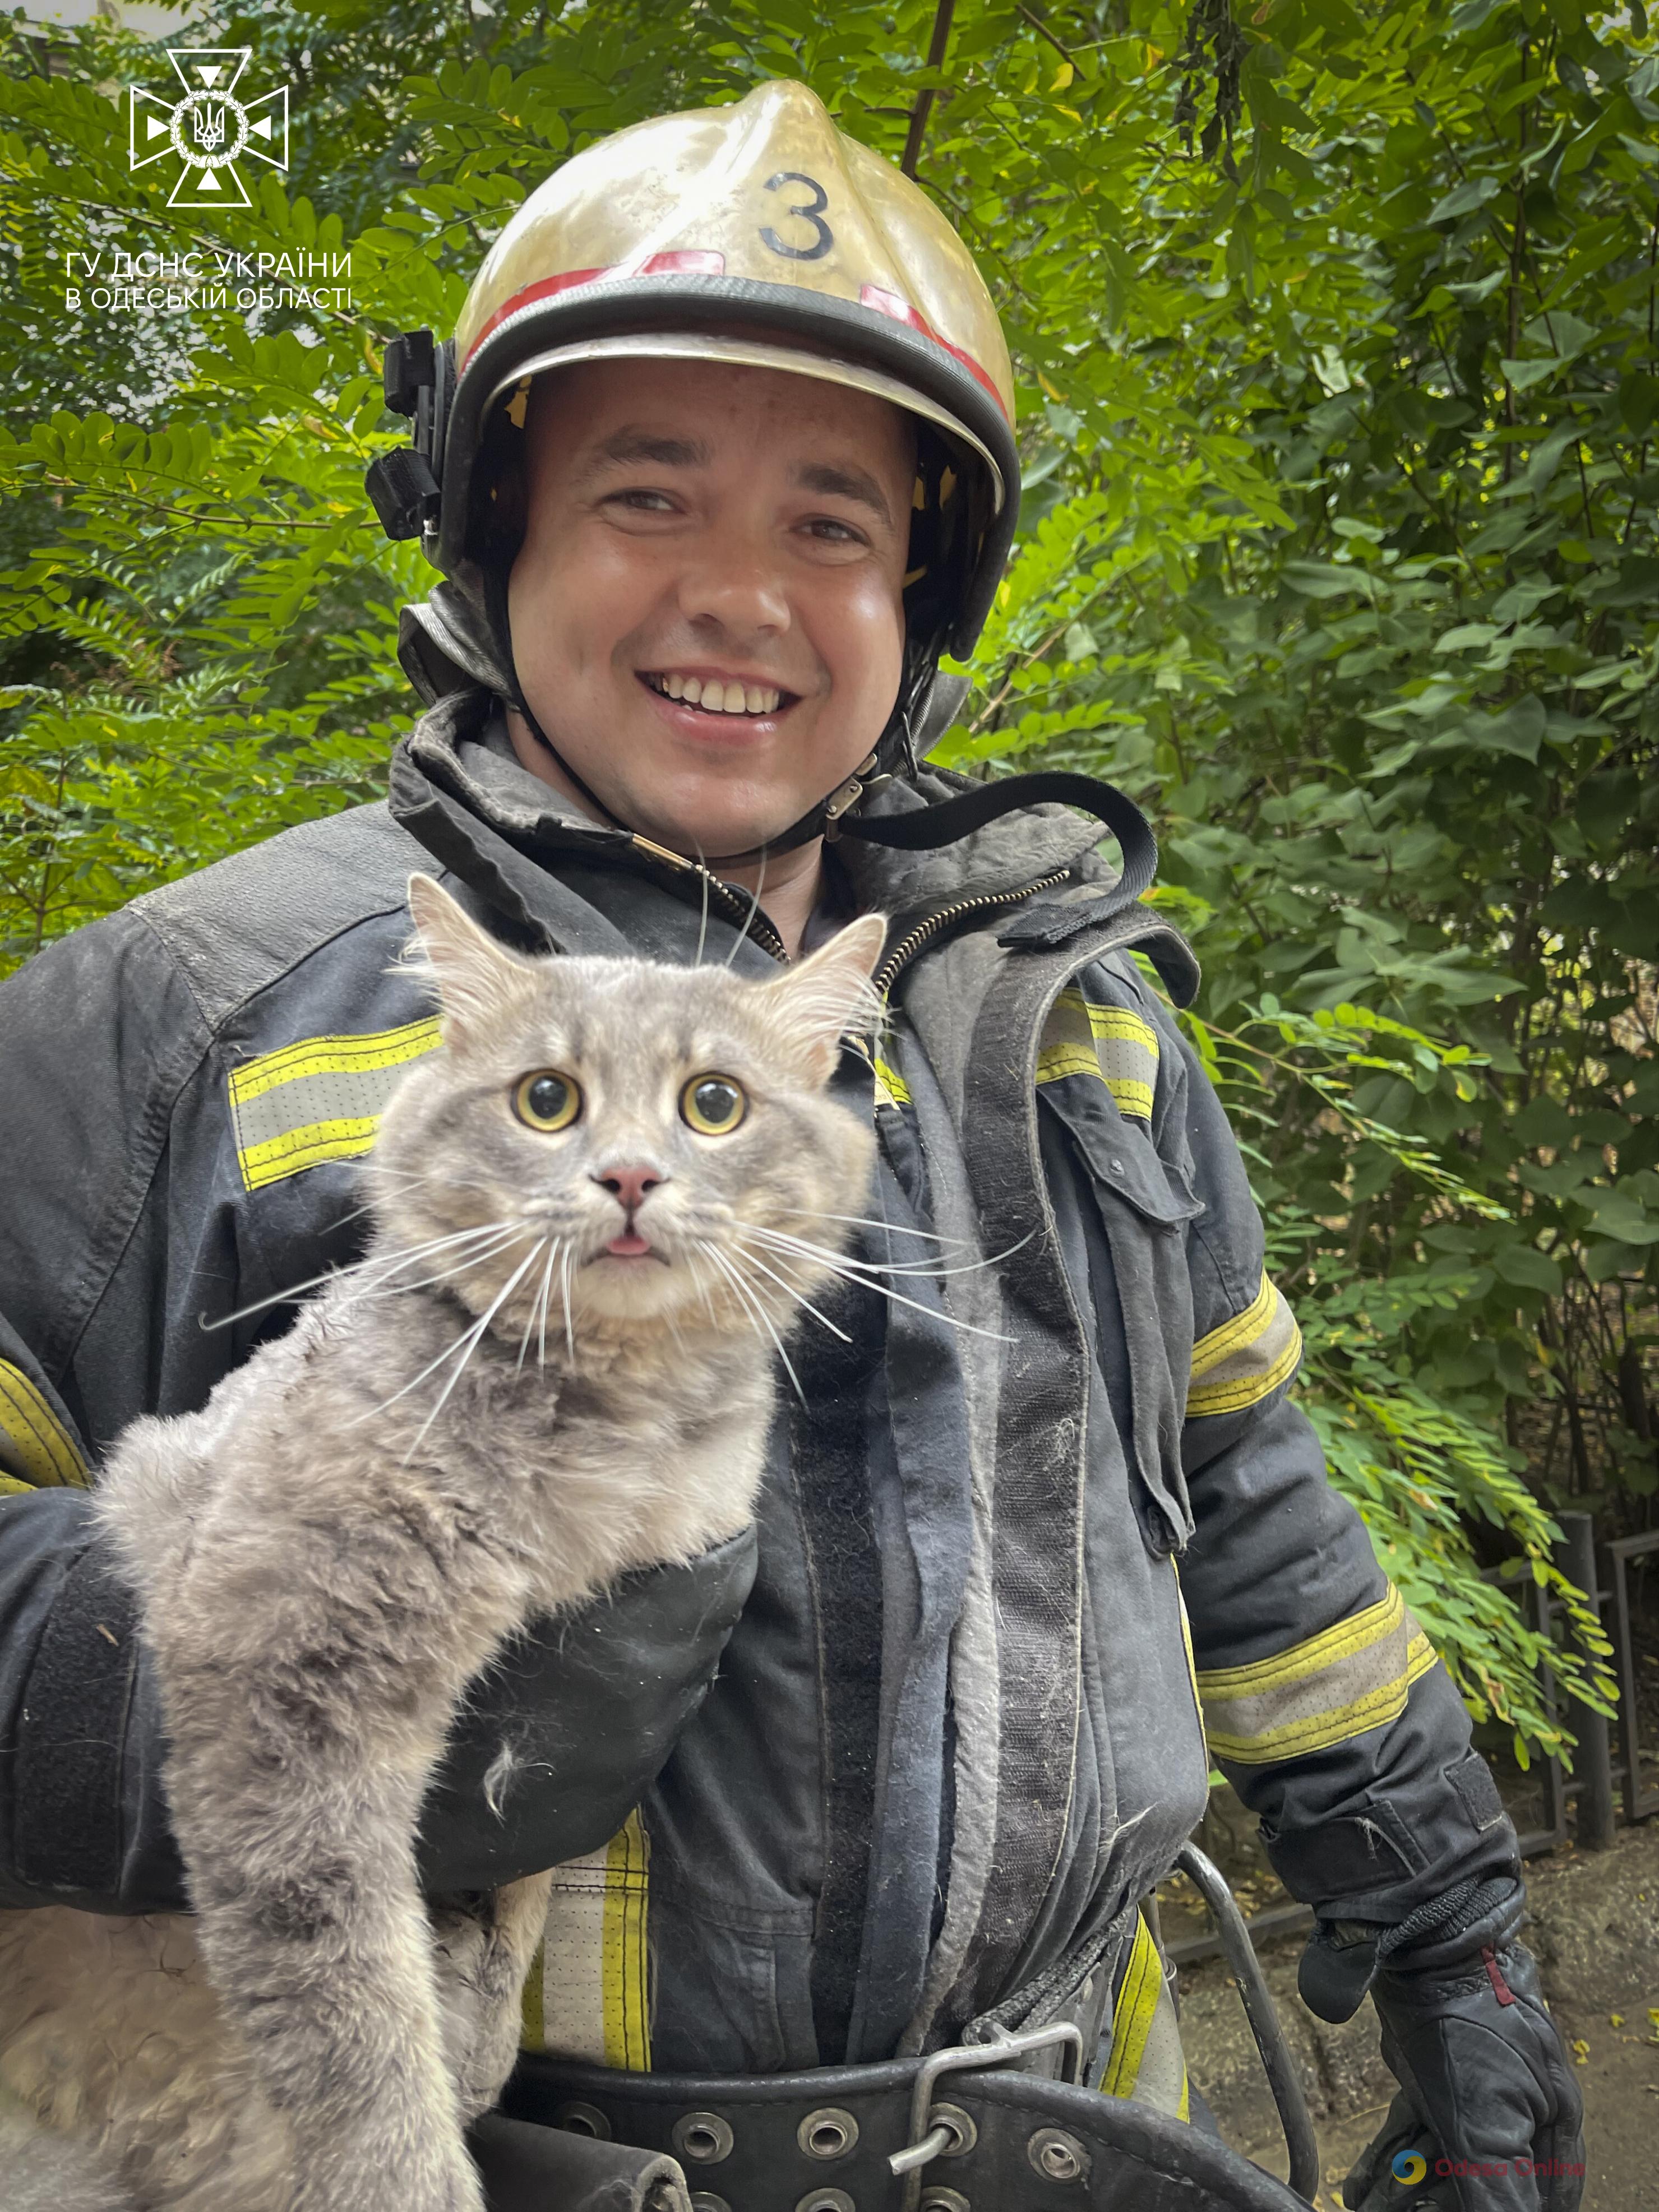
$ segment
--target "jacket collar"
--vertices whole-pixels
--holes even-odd
[[[483,690],[470,688],[441,698],[421,718],[393,757],[390,797],[393,816],[417,832],[437,803],[445,819],[446,862],[457,866],[454,847],[469,837],[481,851],[501,841],[555,877],[597,868],[649,878],[696,907],[701,903],[703,875],[697,867],[623,830],[594,823],[517,762],[507,735],[500,701]],[[1095,850],[1101,825],[1064,805],[1042,805],[1008,815],[943,848],[908,853],[844,839],[835,848],[860,908],[900,920],[960,902],[1006,896],[1066,870],[1079,882],[1109,885],[1114,872]],[[874,789],[861,811],[870,817],[908,812],[969,787],[966,778],[926,770],[913,778],[896,778]]]

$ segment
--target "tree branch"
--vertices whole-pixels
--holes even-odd
[[[900,166],[905,175],[914,180],[935,93],[931,88],[921,91],[911,115],[906,143]],[[954,15],[955,0],[939,0],[927,58],[927,68],[934,71],[942,66]]]

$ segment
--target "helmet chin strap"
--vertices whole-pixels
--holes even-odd
[[[779,835],[744,851],[726,854],[697,856],[700,866],[714,870],[758,865],[819,837],[834,843],[844,831],[860,835],[858,824],[848,818],[868,790],[889,780],[893,770],[880,764],[896,750],[910,770],[916,767],[911,719],[920,695],[933,675],[932,662],[913,665],[918,659],[908,641],[900,698],[878,744],[848,778]],[[560,751],[544,731],[526,698],[513,656],[505,574],[495,569],[486,578],[487,615],[497,647],[497,657],[512,686],[507,702],[580,799],[606,823],[631,836],[639,834],[604,802]]]
[[[1093,814],[1112,832],[1120,847],[1124,868],[1111,896],[1114,905],[1130,903],[1152,885],[1158,852],[1150,828],[1135,804],[1109,783],[1071,771],[1041,771],[970,786],[945,799],[862,822],[855,811],[866,793],[890,779],[899,764],[914,775],[917,768],[914,734],[923,698],[936,671],[939,649],[908,637],[899,697],[880,739],[850,776],[776,837],[741,853],[700,857],[702,866],[714,870],[757,865],[818,837],[833,843],[842,836],[904,852],[936,849],[969,835],[1008,813],[1046,803],[1067,805]],[[574,789],[602,820],[630,836],[639,835],[613,812],[564,758],[539,724],[524,696],[512,655],[504,577],[490,576],[486,584],[487,607],[500,658],[511,682],[509,702]]]

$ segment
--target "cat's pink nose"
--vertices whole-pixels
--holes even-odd
[[[667,1178],[651,1166],[630,1166],[611,1169],[595,1176],[593,1179],[617,1198],[630,1217],[639,1208],[647,1194]]]

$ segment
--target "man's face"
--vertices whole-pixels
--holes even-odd
[[[847,777],[876,744],[897,696],[904,629],[902,599],[915,466],[914,435],[902,412],[875,397],[788,373],[708,362],[626,360],[580,365],[537,384],[527,416],[528,507],[526,538],[509,578],[509,613],[519,681],[537,720],[563,757],[619,820],[676,850],[718,855],[742,852],[778,835]]]

